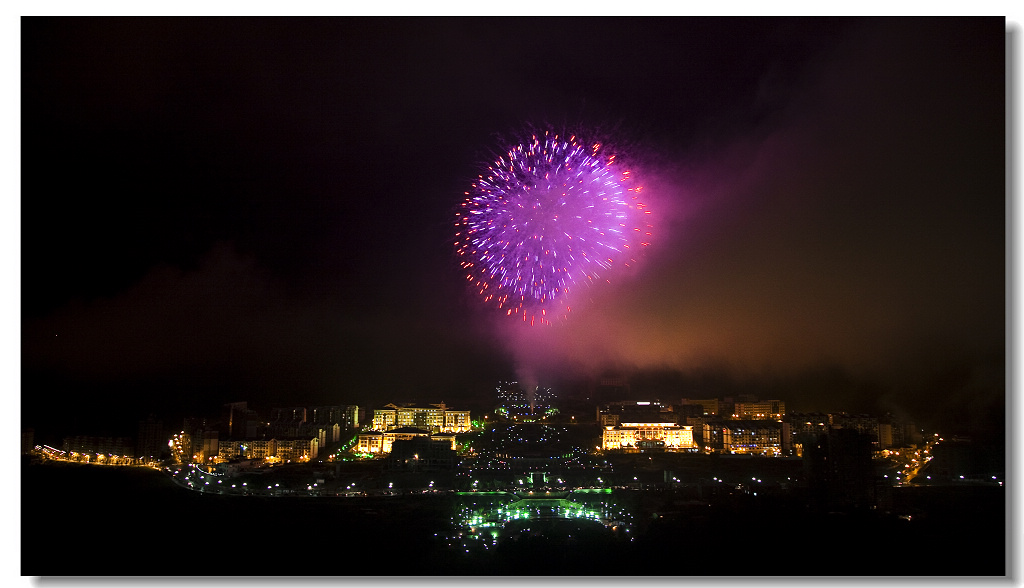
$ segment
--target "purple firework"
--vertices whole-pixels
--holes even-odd
[[[618,265],[629,266],[647,244],[651,234],[645,205],[638,200],[642,187],[634,183],[631,172],[615,163],[616,155],[603,153],[601,143],[584,144],[574,135],[565,138],[549,131],[532,135],[530,141],[514,146],[477,178],[457,214],[455,247],[467,279],[485,302],[493,304],[510,316],[521,316],[525,322],[548,324],[555,318],[563,317],[570,311],[569,296],[577,285],[593,283]]]

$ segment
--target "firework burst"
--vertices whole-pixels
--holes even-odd
[[[639,201],[642,188],[633,178],[633,174],[598,142],[583,142],[576,136],[545,131],[533,134],[530,139],[511,148],[478,176],[456,216],[455,248],[468,281],[484,302],[528,323],[548,324],[570,313],[570,300],[579,288],[608,278],[617,267],[630,267],[648,244],[651,234],[647,207]]]

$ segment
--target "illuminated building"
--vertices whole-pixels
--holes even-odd
[[[182,433],[176,437],[172,449],[177,457],[191,463],[206,463],[240,459],[286,461],[302,461],[316,458],[320,450],[331,443],[341,441],[341,424],[337,422],[317,422],[338,419],[356,419],[358,414],[358,406],[298,407],[273,408],[271,421],[263,421],[245,402],[225,403],[221,421],[212,421],[202,418],[186,418]],[[235,431],[235,435],[224,434],[227,431]]]
[[[633,450],[661,448],[670,449],[691,449],[695,448],[691,426],[680,426],[673,422],[624,422],[617,425],[608,425],[604,427],[602,434],[602,450]]]
[[[245,447],[241,441],[221,440],[218,443],[218,447],[216,457],[220,460],[229,460],[236,459],[243,456],[245,453]]]
[[[470,411],[466,410],[446,410],[444,414],[444,424],[440,432],[453,433],[469,432],[472,428],[472,424],[470,416]]]
[[[454,433],[439,433],[431,434],[429,430],[413,427],[402,427],[383,432],[373,431],[359,434],[357,442],[357,452],[369,454],[387,454],[391,452],[393,444],[397,441],[406,441],[418,438],[424,438],[435,441],[444,441],[453,451],[456,447],[456,439]]]
[[[789,450],[788,437],[788,425],[780,422],[767,420],[716,420],[704,423],[701,443],[706,451],[711,451],[734,454],[758,454],[772,456],[787,455]]]
[[[222,440],[218,442],[218,449],[215,461],[221,462],[237,459],[272,459],[280,461],[302,461],[317,458],[320,445],[317,437],[310,438],[255,440]]]
[[[426,429],[431,432],[454,433],[467,432],[471,430],[470,412],[466,410],[449,410],[444,403],[421,406],[388,404],[382,409],[375,409],[372,421],[372,431],[385,432],[396,428],[411,427]]]
[[[381,454],[385,453],[383,444],[384,442],[384,433],[372,431],[359,434],[357,439],[356,450],[358,453],[369,454]]]
[[[756,400],[754,401],[743,401],[735,402],[732,414],[734,418],[748,420],[782,420],[785,414],[785,405],[784,401],[778,400],[766,400],[760,401]]]
[[[134,456],[134,444],[130,438],[124,437],[83,436],[64,437],[63,444],[63,452],[69,453],[122,456]]]
[[[374,410],[373,430],[382,432],[398,428],[411,427],[417,427],[433,431],[439,431],[444,424],[444,405],[431,405],[427,407],[408,406],[398,406],[394,404],[387,404],[384,409]]]
[[[277,442],[273,439],[257,439],[253,440],[248,440],[244,442],[247,450],[245,456],[252,460],[266,459],[277,455]]]
[[[277,452],[275,457],[281,460],[288,461],[296,461],[316,459],[319,449],[319,443],[317,437],[309,438],[305,438],[277,440]]]

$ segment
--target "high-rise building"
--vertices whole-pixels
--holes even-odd
[[[719,416],[720,412],[720,402],[718,398],[704,399],[693,399],[683,398],[680,403],[685,406],[691,406],[695,405],[701,407],[703,414],[693,416]]]
[[[313,423],[326,425],[333,424],[339,424],[343,430],[353,430],[359,428],[359,407],[356,405],[332,405],[330,406],[321,406],[313,407],[311,411]]]

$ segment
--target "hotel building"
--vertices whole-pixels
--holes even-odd
[[[688,450],[697,448],[693,441],[692,426],[679,426],[674,422],[654,421],[650,422],[621,422],[616,425],[605,425],[602,432],[602,450],[616,450],[637,451],[645,449],[651,449]]]
[[[383,409],[374,410],[371,428],[377,432],[385,432],[396,428],[411,427],[426,429],[432,433],[456,433],[469,432],[471,428],[470,412],[466,410],[449,410],[444,403],[423,406],[387,404]]]

